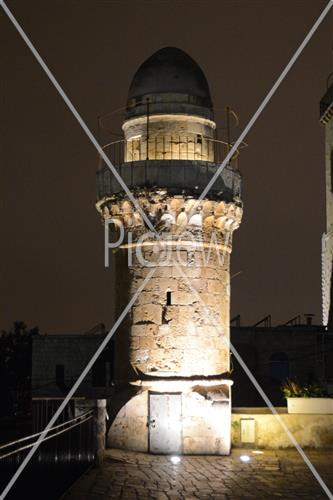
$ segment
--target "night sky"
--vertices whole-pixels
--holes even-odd
[[[103,229],[94,206],[97,153],[2,10],[0,9],[1,77],[1,282],[1,328],[7,329],[13,320],[22,319],[30,326],[38,325],[43,333],[73,333],[86,331],[101,321],[112,326],[114,269],[104,269]],[[164,46],[177,46],[194,58],[204,71],[210,86],[220,137],[225,133],[224,107],[230,105],[240,116],[240,127],[232,129],[233,139],[237,137],[327,2],[320,0],[196,0],[92,0],[40,1],[8,0],[8,5],[92,131],[97,135],[97,116],[113,112],[106,122],[113,132],[119,133],[123,109],[131,80],[138,66],[155,51]],[[330,13],[245,141],[250,145],[241,155],[240,168],[243,175],[244,219],[234,238],[232,274],[242,271],[232,282],[231,315],[241,314],[243,324],[251,324],[270,313],[274,324],[284,322],[299,313],[314,312],[318,323],[321,319],[321,236],[325,228],[324,163],[324,129],[319,123],[319,101],[326,88],[326,77],[333,71],[332,58],[333,24]]]

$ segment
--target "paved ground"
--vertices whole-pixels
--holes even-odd
[[[255,454],[250,450],[234,450],[230,457],[200,456],[183,456],[179,465],[173,465],[168,457],[116,450],[108,450],[104,465],[100,470],[91,469],[64,495],[63,500],[85,500],[122,499],[126,500],[139,499],[175,500],[182,499],[190,500],[201,499],[269,499],[273,498],[290,499],[323,499],[328,498],[296,451],[266,451],[260,455]],[[307,454],[325,482],[333,493],[333,452],[316,452],[312,451]],[[246,454],[252,458],[248,463],[242,463],[240,459],[241,454]]]

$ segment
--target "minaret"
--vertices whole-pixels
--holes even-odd
[[[327,90],[320,102],[320,120],[325,128],[325,173],[326,195],[326,231],[323,235],[322,240],[322,305],[323,325],[327,326],[331,329],[333,326],[333,313],[332,306],[333,292],[332,288],[333,284],[332,277],[333,243],[333,80],[329,87],[329,78],[328,81]],[[331,73],[331,79],[333,76]]]
[[[150,235],[142,217],[106,167],[101,168],[97,175],[98,195],[97,207],[104,220],[115,218],[125,227],[125,238],[115,253],[117,316],[121,312],[151,270],[151,266],[158,262],[154,274],[138,298],[128,318],[115,335],[115,393],[110,405],[111,426],[108,435],[108,444],[114,447],[157,453],[187,453],[228,454],[230,450],[231,403],[230,354],[229,349],[230,271],[229,267],[233,232],[240,224],[242,215],[240,174],[232,164],[227,166],[203,201],[195,203],[219,165],[223,143],[215,139],[216,127],[208,84],[202,71],[193,59],[177,48],[168,47],[158,51],[143,63],[136,73],[130,87],[124,124],[124,161],[116,167],[144,211],[167,244],[167,258],[154,252],[157,239]]]

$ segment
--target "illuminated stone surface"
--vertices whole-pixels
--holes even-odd
[[[287,414],[285,408],[277,408],[282,420],[301,447],[322,448],[333,448],[333,435],[332,431],[333,423],[333,415],[327,414]],[[241,409],[237,410],[237,414],[233,408],[232,421],[232,442],[234,446],[241,446],[241,436],[240,431],[241,419],[255,419],[255,445],[261,448],[289,448],[293,446],[287,434],[273,414],[268,409],[261,409],[261,413],[256,412],[254,408],[247,408],[245,413],[241,413]]]
[[[132,296],[143,284],[149,272],[155,266],[155,272],[138,297],[130,313],[115,335],[115,392],[109,405],[110,423],[108,446],[139,451],[150,451],[153,433],[160,441],[161,451],[173,446],[185,453],[228,454],[230,450],[231,420],[231,395],[229,339],[230,283],[230,258],[233,232],[239,227],[242,217],[242,205],[240,197],[240,175],[230,164],[204,199],[198,203],[199,196],[218,167],[214,146],[210,147],[216,129],[208,85],[201,70],[192,59],[178,49],[167,48],[153,55],[137,72],[132,83],[123,127],[125,139],[124,157],[118,171],[135,196],[141,209],[157,231],[158,238],[151,234],[142,214],[111,176],[102,171],[98,175],[98,200],[96,206],[104,224],[109,224],[115,238],[119,237],[119,223],[124,229],[124,239],[114,254],[114,266],[116,270],[116,317],[120,314]],[[168,413],[161,412],[151,416],[151,394],[159,394],[157,408],[168,407]],[[181,434],[176,429],[181,421]],[[181,404],[176,403],[180,394]]]
[[[333,175],[332,167],[333,163],[333,152],[332,154],[333,143],[333,84],[331,84],[322,99],[320,105],[320,120],[325,127],[325,174],[326,196],[326,231],[322,237],[322,302],[323,324],[331,327],[333,323],[333,310],[331,302],[332,298],[332,273],[333,251]]]

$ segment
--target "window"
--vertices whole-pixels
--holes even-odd
[[[172,305],[171,292],[172,291],[167,291],[166,294],[166,305],[168,306]]]

